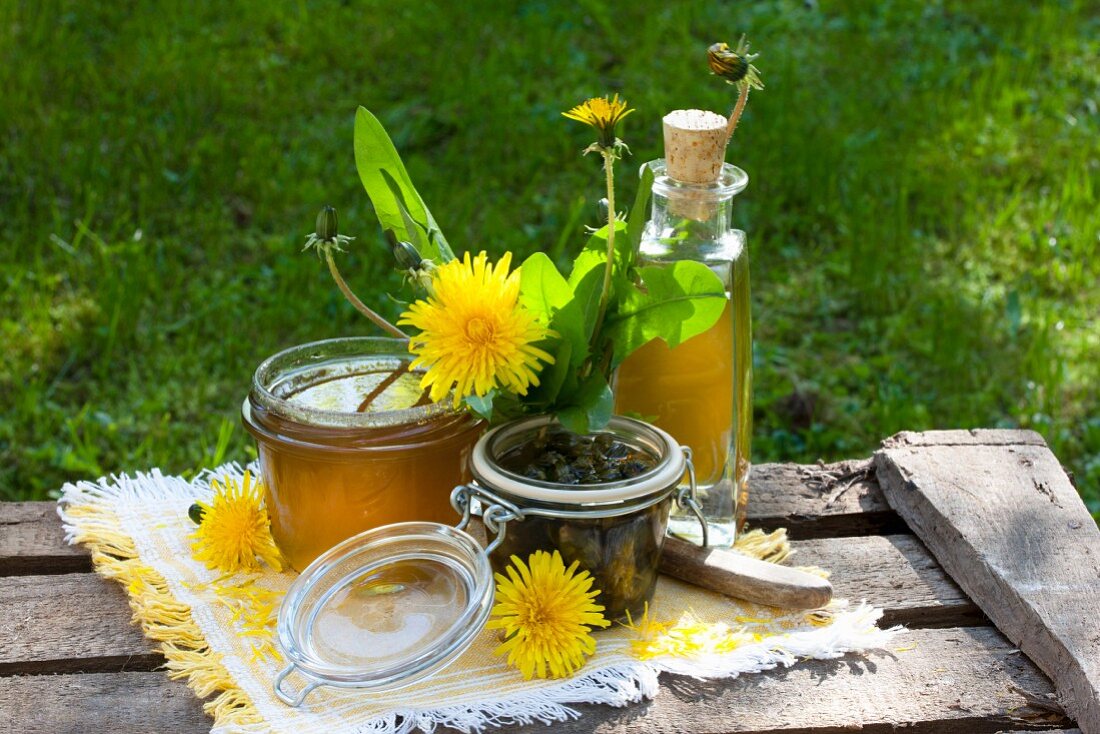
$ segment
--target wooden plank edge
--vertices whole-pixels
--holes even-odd
[[[827,537],[841,537],[908,532],[904,524],[885,500],[874,473],[871,459],[858,459],[825,464],[806,465],[790,464],[765,464],[753,467],[749,482],[748,525],[769,530],[786,528],[790,537],[800,539]]]
[[[52,575],[87,572],[93,571],[90,555],[43,555],[38,557],[15,556],[0,556],[0,577],[35,575]]]
[[[85,549],[65,544],[55,502],[0,502],[0,576],[34,574],[83,572],[91,569],[91,562]]]
[[[0,577],[0,594],[10,611],[0,619],[0,674],[62,672],[74,670],[120,670],[136,659],[144,668],[154,664],[152,645],[132,623],[124,589],[118,584],[90,574]],[[987,624],[983,615],[965,594],[949,579],[919,540],[912,536],[874,536],[855,539],[822,539],[792,542],[791,565],[818,565],[831,570],[837,597],[856,603],[864,601],[884,609],[880,627],[903,625],[912,628],[966,627]]]
[[[950,430],[933,430],[920,432],[902,431],[882,441],[882,448],[949,446],[997,446],[1020,445],[1047,446],[1044,438],[1038,433],[1032,430],[1020,429],[954,429]]]
[[[796,665],[725,681],[704,682],[667,675],[661,677],[661,692],[655,699],[619,708],[583,704],[572,707],[583,713],[580,719],[552,724],[555,734],[579,734],[583,732],[669,734],[682,731],[739,732],[746,734],[833,734],[854,730],[883,733],[904,729],[915,734],[986,734],[1014,730],[1065,730],[1074,724],[1059,713],[1028,703],[1052,696],[1052,685],[1033,665],[992,628],[917,631],[898,641],[898,651],[846,656],[837,660],[800,661]],[[97,730],[128,734],[151,731],[206,732],[212,722],[202,714],[200,703],[181,682],[169,680],[163,673],[129,672],[0,678],[0,694],[16,730],[32,734]],[[550,730],[543,723],[503,730],[539,734]]]
[[[24,661],[0,662],[0,678],[5,677],[25,675],[33,675],[87,673],[114,673],[155,671],[165,665],[165,658],[158,652],[146,652],[118,655]]]
[[[946,607],[935,607],[887,608],[883,609],[883,615],[878,624],[879,628],[887,629],[896,625],[901,625],[909,629],[934,629],[980,627],[990,625],[989,619],[978,606],[969,601],[956,606]]]
[[[874,535],[891,535],[912,533],[905,522],[893,511],[873,511],[822,516],[796,515],[749,515],[747,525],[752,528],[758,528],[768,532],[783,528],[787,530],[788,537],[793,540],[806,540],[828,538],[860,537]]]
[[[872,473],[860,476],[860,469],[869,465],[870,460],[852,460],[821,465],[764,464],[754,467],[750,478],[749,527],[770,530],[786,528],[791,539],[802,539],[908,533],[906,525],[888,505]],[[82,572],[92,568],[84,548],[65,544],[55,502],[0,503],[0,576],[35,575]]]

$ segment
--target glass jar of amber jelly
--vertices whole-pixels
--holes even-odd
[[[273,355],[259,366],[241,413],[244,426],[256,439],[273,537],[289,564],[300,572],[325,550],[367,529],[404,521],[452,522],[454,515],[448,499],[453,487],[466,481],[469,457],[484,425],[466,413],[453,410],[449,401],[432,403],[423,398],[419,384],[421,375],[408,369],[409,356],[405,341],[390,338],[356,337],[319,341],[294,347]]]

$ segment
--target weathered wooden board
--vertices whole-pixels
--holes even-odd
[[[55,673],[85,671],[149,670],[163,662],[152,646],[130,622],[130,612],[121,586],[88,573],[0,578],[0,675],[16,673]],[[794,541],[794,564],[817,565],[833,570],[832,578],[837,597],[866,602],[884,608],[883,626],[937,627],[983,623],[985,618],[938,566],[917,539],[911,536],[873,536],[861,538]]]
[[[1054,455],[1025,432],[1016,445],[1004,440],[991,445],[967,432],[940,432],[919,439],[910,433],[886,442],[876,457],[877,472],[890,503],[932,551],[941,564],[999,628],[1056,681],[1063,705],[1086,734],[1100,734],[1100,582],[1100,532]]]
[[[93,732],[108,732],[115,734],[207,734],[213,722],[203,713],[202,704],[182,681],[171,681],[163,672],[14,676],[0,679],[0,731],[13,734],[89,734]],[[6,720],[10,728],[3,729]]]
[[[985,734],[1007,729],[1068,726],[1072,723],[1054,712],[1027,704],[1029,699],[1041,700],[1053,693],[1050,682],[993,628],[913,631],[897,644],[904,649],[862,657],[850,656],[834,661],[803,661],[795,666],[725,682],[704,682],[663,676],[661,693],[652,701],[617,709],[592,705],[577,706],[585,715],[573,722],[503,729],[533,734],[595,732],[622,734],[678,732],[782,732],[786,734],[827,734],[856,729],[868,732],[887,732],[904,727],[915,734]],[[162,672],[0,677],[0,703],[26,734],[108,731],[118,734],[153,732],[195,733],[208,731],[210,723],[182,683],[169,681]]]
[[[56,504],[51,502],[0,502],[0,576],[20,574],[65,573],[90,570],[91,566],[87,551],[65,544]]]
[[[43,576],[24,576],[0,578],[0,674],[110,670],[148,670],[163,663],[163,659],[130,621],[131,615],[124,592],[120,585],[86,573]]]
[[[1051,701],[1053,685],[990,626],[980,611],[948,577],[887,503],[866,461],[823,466],[767,465],[755,469],[750,524],[767,528],[787,527],[796,540],[793,564],[829,567],[838,598],[863,599],[885,609],[884,626],[900,622],[919,627],[898,642],[898,650],[865,659],[851,656],[838,661],[815,661],[730,682],[707,684],[666,677],[657,701],[620,709],[582,705],[583,719],[553,726],[554,731],[648,732],[727,731],[833,734],[846,730],[975,733],[1073,726]],[[83,549],[66,547],[52,503],[0,504],[0,577],[0,628],[0,731],[33,732],[206,732],[211,724],[186,686],[150,669],[162,661],[133,625],[121,588],[82,571],[91,567]],[[1037,436],[1017,439],[1000,432],[975,432],[953,442],[971,445],[1042,445]],[[909,446],[930,446],[928,434],[909,434]],[[520,730],[541,733],[550,729],[537,724]],[[861,537],[846,536],[891,532],[896,535]]]
[[[791,538],[800,539],[908,532],[904,524],[889,506],[882,494],[869,461],[848,461],[825,465],[769,464],[753,466],[749,482],[750,494],[747,524],[767,530],[786,528]]]
[[[1014,446],[1025,445],[1046,447],[1045,441],[1039,433],[1030,430],[1010,429],[973,429],[969,430],[936,430],[920,432],[903,431],[886,440],[883,445],[888,443],[893,447],[995,446]]]
[[[859,470],[870,465],[865,461],[849,461],[829,465],[765,464],[752,468],[749,525],[769,530],[786,527],[791,538],[837,537],[907,531],[904,524],[887,504],[873,474]],[[83,549],[66,545],[53,502],[0,503],[0,576],[31,574],[66,573],[90,570],[90,560]],[[846,476],[855,472],[851,482]]]
[[[857,602],[866,601],[885,610],[879,626],[888,627],[899,623],[911,627],[944,627],[988,624],[984,615],[963,592],[943,571],[921,542],[910,534],[853,538],[831,538],[793,542],[794,555],[789,562],[794,565],[817,565],[830,570],[835,597]]]

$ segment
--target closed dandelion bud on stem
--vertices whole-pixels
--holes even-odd
[[[319,212],[315,221],[315,232],[308,235],[304,250],[314,249],[319,257],[330,256],[333,250],[338,252],[343,251],[343,245],[351,242],[354,238],[338,234],[338,217],[335,208],[330,205],[325,205]]]
[[[333,279],[348,302],[371,321],[392,336],[399,338],[408,338],[403,332],[361,301],[354,293],[341,274],[333,256],[333,252],[343,252],[342,246],[355,239],[338,233],[338,219],[336,211],[332,206],[326,205],[319,213],[315,222],[315,232],[309,235],[304,249],[315,249],[319,257],[324,259]]]
[[[338,234],[338,217],[335,208],[329,205],[325,205],[317,216],[315,227],[316,236],[323,241],[327,242],[336,241]]]
[[[759,54],[749,54],[749,44],[744,35],[742,35],[735,50],[731,50],[725,42],[715,43],[708,48],[707,61],[712,73],[723,78],[729,83],[738,87],[739,94],[736,104],[728,119],[726,141],[732,138],[745,107],[750,90],[754,88],[760,90],[764,88],[758,69],[751,63]]]
[[[419,269],[424,261],[418,252],[409,242],[394,240],[391,244],[391,249],[394,257],[399,269],[404,270],[415,270]]]
[[[722,77],[731,83],[735,83],[743,79],[748,72],[749,64],[747,60],[733,52],[726,43],[721,42],[711,45],[708,49],[707,55],[708,65],[714,74]]]
[[[764,87],[757,68],[750,63],[760,55],[748,53],[749,44],[743,35],[736,49],[732,49],[724,42],[713,43],[707,50],[707,63],[713,74],[721,77],[731,84],[749,86],[760,90]]]

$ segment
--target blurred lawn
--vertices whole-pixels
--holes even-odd
[[[620,90],[638,110],[624,127],[633,155],[621,172],[659,155],[661,113],[680,106],[728,110],[732,90],[704,72],[704,46],[749,31],[768,89],[753,96],[730,157],[753,177],[734,214],[751,236],[757,374],[755,461],[865,456],[895,430],[1020,425],[1043,433],[1095,510],[1100,509],[1100,115],[1100,18],[1091,3],[957,2],[727,2],[539,3],[424,3],[102,3],[11,0],[0,12],[0,499],[45,498],[65,480],[157,466],[175,473],[253,452],[237,416],[254,365],[275,350],[304,340],[369,331],[301,246],[321,203],[337,205],[344,233],[359,235],[344,267],[359,290],[397,293],[397,282],[354,168],[350,132],[357,103],[375,110],[390,130],[415,179],[455,248],[532,250],[580,243],[582,225],[595,223],[600,184],[597,160],[578,156],[588,136],[559,113],[587,96]],[[621,201],[631,201],[633,182],[624,174]]]

